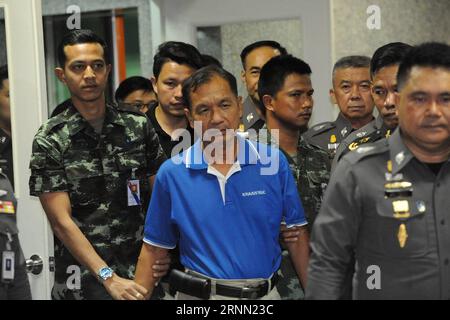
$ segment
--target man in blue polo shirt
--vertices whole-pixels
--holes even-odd
[[[212,65],[196,71],[183,85],[183,96],[188,107],[186,113],[191,125],[201,137],[194,145],[179,156],[165,162],[158,172],[146,220],[143,245],[137,266],[136,281],[151,291],[155,280],[150,269],[154,261],[167,255],[168,250],[179,245],[181,261],[187,272],[173,271],[170,280],[172,288],[178,291],[178,299],[279,299],[279,294],[274,288],[281,259],[281,250],[279,244],[280,225],[283,220],[288,226],[302,226],[302,232],[297,242],[287,245],[300,281],[305,285],[309,253],[309,241],[304,213],[287,160],[279,150],[243,139],[236,135],[242,111],[241,98],[237,96],[236,78],[228,72]]]

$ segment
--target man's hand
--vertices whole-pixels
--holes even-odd
[[[118,300],[143,300],[148,293],[148,292],[145,288],[131,280],[125,279],[120,277],[113,273],[113,277],[104,281],[103,284],[106,289],[113,299]]]
[[[296,227],[286,228],[288,227],[284,224],[282,224],[280,228],[281,240],[284,243],[282,244],[289,243],[295,243],[300,235],[301,231],[301,227]]]
[[[160,278],[164,277],[167,273],[170,268],[170,265],[171,261],[170,256],[168,256],[155,261],[155,263],[152,267],[153,273],[153,277],[158,280],[155,284],[155,286],[157,286]]]

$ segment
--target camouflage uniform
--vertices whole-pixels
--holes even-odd
[[[297,188],[299,193],[308,223],[308,230],[311,232],[312,227],[318,212],[319,212],[324,192],[329,180],[330,164],[328,153],[315,146],[308,144],[301,135],[297,149],[297,154],[294,158],[283,151],[288,161],[297,184]],[[294,267],[292,263],[287,250],[282,250],[283,255],[280,268],[280,279],[277,285],[278,290],[282,299],[302,299],[304,296],[303,290],[300,284]],[[261,142],[275,145],[276,143],[267,130],[266,124],[259,132],[258,139]]]
[[[147,118],[141,114],[118,109],[107,105],[101,135],[97,133],[71,104],[66,110],[46,122],[38,131],[34,139],[32,155],[30,163],[31,175],[29,183],[31,195],[38,196],[44,193],[55,192],[67,192],[71,200],[72,218],[96,251],[120,277],[133,278],[136,262],[142,243],[142,234],[146,210],[149,200],[149,177],[154,174],[165,159],[157,137]],[[90,296],[89,290],[94,290],[98,283],[85,267],[81,266],[64,245],[55,237],[55,283],[52,294],[54,299],[83,299]],[[140,179],[141,206],[128,206],[127,183],[129,179]],[[81,270],[81,289],[74,289],[67,286],[68,279],[74,271],[68,266],[79,266]]]

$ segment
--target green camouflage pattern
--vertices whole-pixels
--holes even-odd
[[[144,222],[150,194],[149,177],[156,174],[158,168],[166,159],[155,132],[147,118],[142,114],[120,109],[107,105],[101,134],[97,134],[89,124],[73,106],[47,121],[38,131],[34,139],[30,164],[31,174],[29,182],[30,194],[34,196],[52,192],[67,192],[71,200],[72,218],[100,256],[120,277],[133,278],[137,259],[142,243]],[[80,265],[59,240],[55,236],[55,283],[52,294],[54,299],[85,299],[83,287],[88,288],[97,280],[86,268]],[[140,183],[141,205],[128,207],[127,184],[128,179],[139,179]],[[66,286],[72,273],[67,271],[69,266],[79,266],[81,273],[81,289]]]
[[[330,177],[330,159],[327,152],[306,142],[304,138],[300,135],[297,151],[297,155],[293,158],[282,150],[287,159],[296,182],[299,193],[308,223],[308,231],[311,232],[314,221],[320,209],[322,199]],[[299,281],[294,267],[290,258],[287,250],[283,250],[281,264],[279,272],[280,278],[276,287],[282,299],[287,300],[296,300],[304,298],[304,292]],[[261,142],[276,145],[276,143],[268,131],[266,125],[259,131],[258,140]]]

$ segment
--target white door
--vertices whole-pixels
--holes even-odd
[[[45,215],[38,199],[29,195],[28,181],[30,174],[29,166],[33,137],[39,127],[47,118],[47,98],[45,84],[45,70],[44,47],[41,6],[41,0],[0,0],[0,6],[4,9],[10,89],[14,167],[16,198],[18,198],[18,223],[20,238],[26,260],[35,254],[43,259],[43,270],[36,275],[30,273],[29,277],[32,291],[33,299],[49,299],[53,280],[53,274],[50,270],[49,257],[53,256],[53,237]]]

